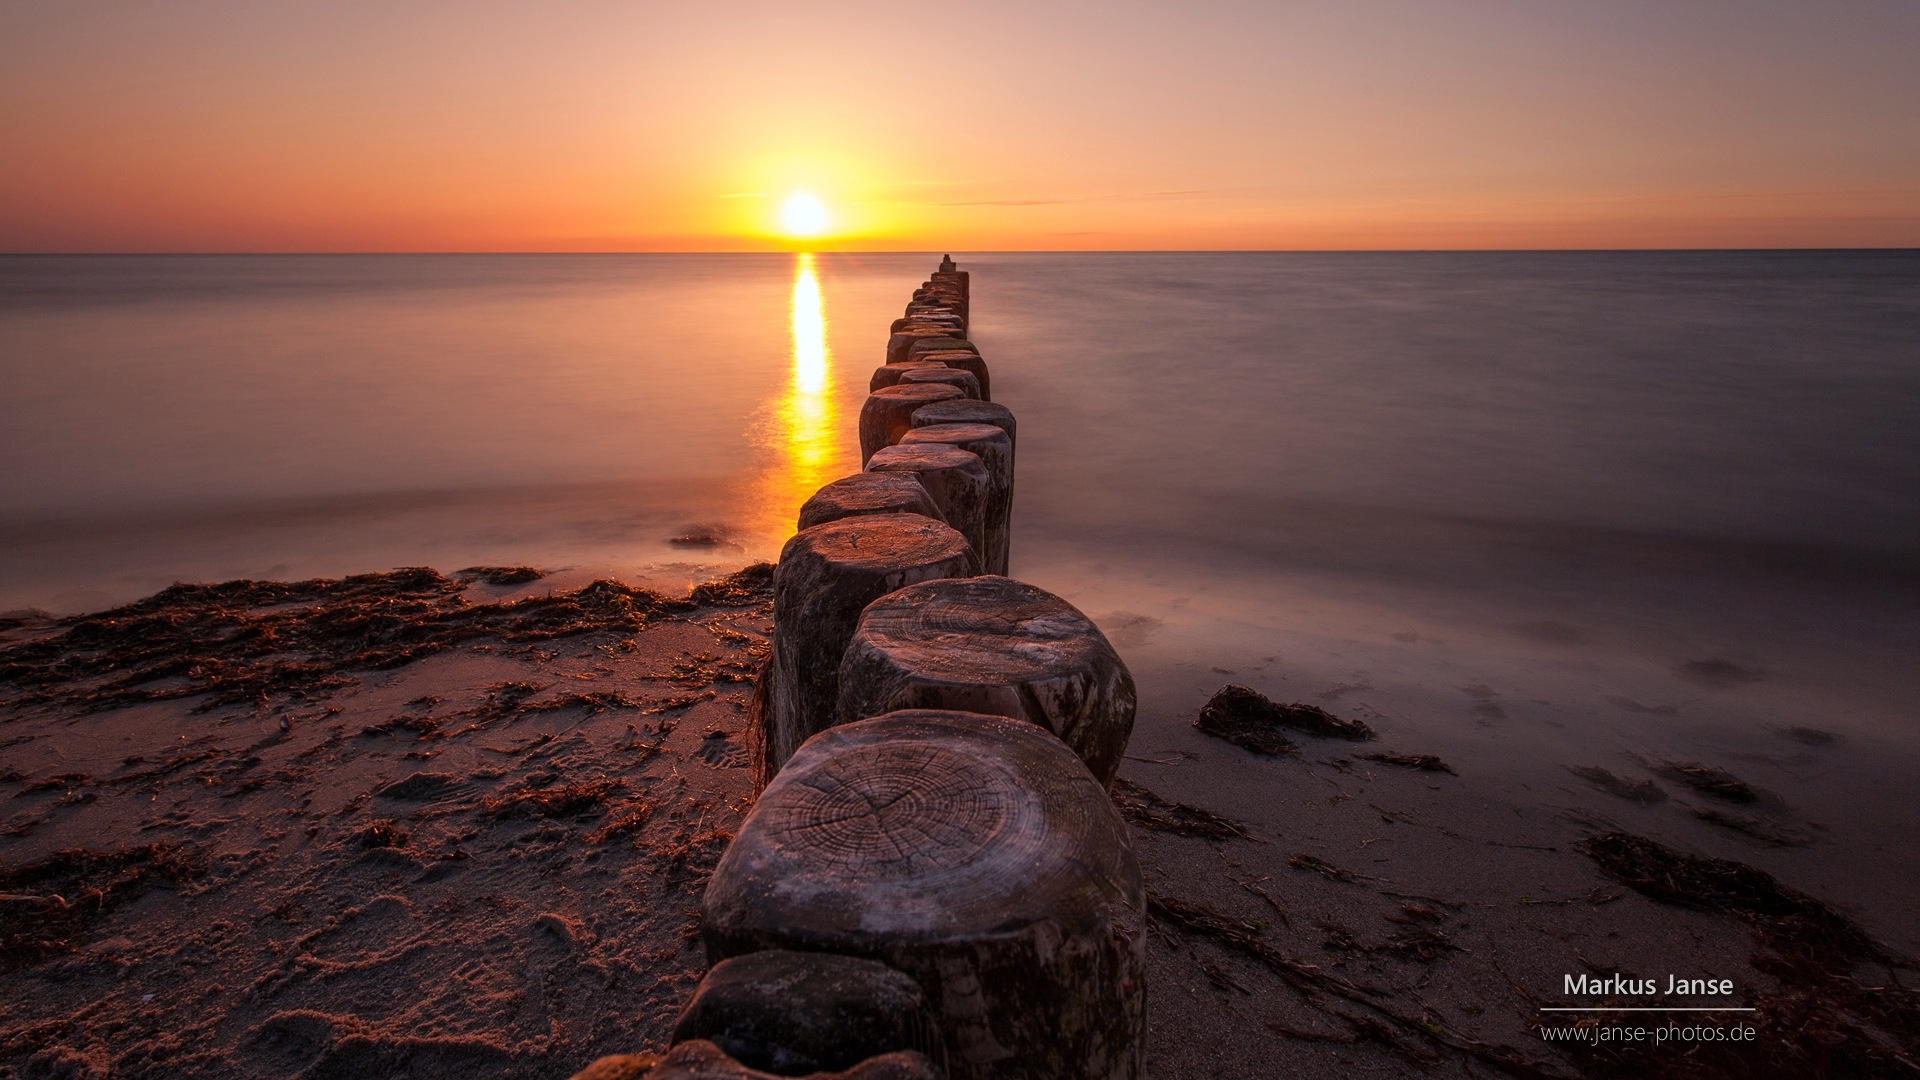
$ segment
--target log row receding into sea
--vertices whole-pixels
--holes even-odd
[[[602,1058],[574,1080],[750,1078],[1132,1080],[1142,1075],[1145,1026],[1145,905],[1140,871],[1109,792],[1135,719],[1133,679],[1101,631],[1068,601],[1007,576],[1017,434],[1013,413],[992,401],[988,366],[970,339],[970,278],[947,258],[890,326],[886,352],[858,421],[863,472],[829,483],[807,501],[775,571],[773,647],[757,684],[749,730],[758,798],[709,880],[701,907],[701,931],[711,968],[682,1012],[668,1050],[647,1072],[638,1057]]]

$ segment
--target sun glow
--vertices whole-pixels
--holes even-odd
[[[830,223],[829,211],[820,200],[808,192],[800,191],[789,196],[782,205],[780,215],[783,231],[790,237],[801,238],[818,237],[826,231]]]
[[[769,403],[757,441],[774,455],[770,468],[759,478],[756,502],[759,531],[776,544],[792,534],[799,506],[825,483],[859,469],[858,454],[842,429],[838,393],[827,336],[828,322],[812,253],[795,255],[795,273],[790,302],[790,347],[787,381]]]

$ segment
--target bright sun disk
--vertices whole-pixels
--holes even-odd
[[[785,201],[781,209],[781,219],[783,230],[789,235],[795,237],[807,237],[818,236],[827,229],[829,222],[827,209],[819,199],[807,192],[796,192]]]

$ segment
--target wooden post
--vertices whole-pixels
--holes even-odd
[[[911,415],[911,423],[914,428],[951,423],[984,423],[999,427],[1005,431],[1017,451],[1017,426],[1013,413],[1003,405],[982,401],[956,399],[929,404],[918,409]]]
[[[850,517],[881,514],[915,514],[939,521],[945,520],[917,476],[890,472],[875,473],[863,472],[831,482],[820,489],[800,508],[797,529],[803,531],[814,526]]]
[[[702,906],[702,933],[713,960],[774,948],[869,956],[907,973],[921,985],[940,1021],[950,1080],[1137,1080],[1143,1066],[1145,945],[1144,899],[1140,873],[1125,829],[1102,786],[1060,741],[1034,725],[1000,717],[936,711],[905,711],[838,726],[816,736],[799,750],[757,801],[709,880]]]
[[[1136,690],[1129,672],[1100,630],[1075,607],[1051,593],[1006,577],[986,576],[962,580],[928,581],[901,589],[869,604],[847,646],[839,675],[838,721],[844,722],[903,708],[956,709],[1022,718],[1050,731],[1074,750],[1104,787],[1115,777],[1136,716]]]
[[[1007,575],[1010,544],[1010,517],[1014,486],[1012,442],[1006,432],[996,425],[975,423],[955,423],[916,427],[906,433],[896,445],[902,447],[926,444],[955,446],[978,456],[988,472],[989,489],[982,549],[978,550],[984,574]]]
[[[963,332],[965,328],[965,321],[945,308],[934,307],[915,311],[910,309],[902,318],[894,320],[889,329],[889,335],[900,332],[912,326],[929,326],[944,327]]]
[[[790,1074],[767,1072],[751,1068],[734,1060],[711,1041],[693,1040],[675,1046],[648,1072],[621,1071],[623,1063],[613,1058],[613,1069],[595,1074],[610,1059],[603,1059],[576,1076],[572,1080],[782,1080]],[[895,1052],[871,1059],[844,1071],[810,1074],[805,1080],[943,1080],[939,1071],[924,1056],[909,1052]]]
[[[942,326],[915,325],[894,333],[889,338],[886,355],[886,362],[893,363],[907,359],[910,347],[916,341],[927,338],[941,338],[953,340],[964,340],[964,335],[962,331]]]
[[[755,768],[757,782],[768,780],[809,736],[831,725],[836,714],[840,662],[863,608],[874,599],[916,582],[977,573],[977,557],[962,534],[938,520],[909,513],[848,517],[800,531],[783,548],[773,581],[774,628],[772,652],[765,673],[764,715],[759,719]]]
[[[940,364],[936,366],[919,364],[910,361],[893,367],[905,368],[898,379],[899,383],[932,383],[956,386],[969,398],[979,399],[981,392],[978,378],[970,372]]]
[[[878,961],[825,953],[805,953],[774,949],[723,960],[708,971],[678,1019],[670,1040],[674,1045],[697,1039],[710,1041],[740,1065],[788,1076],[848,1069],[876,1056],[898,1051],[913,1051],[937,1062],[944,1057],[934,1017],[922,989],[909,976]]]
[[[940,401],[963,399],[965,395],[958,388],[934,384],[921,384],[908,386],[897,385],[874,391],[863,405],[858,424],[862,465],[866,463],[879,448],[892,445],[912,426],[911,417],[917,408]]]
[[[976,351],[945,348],[930,348],[911,352],[909,358],[905,363],[928,362],[937,362],[972,374],[980,383],[980,400],[990,400],[990,377],[986,363]]]
[[[870,379],[870,393],[888,386],[897,385],[906,372],[921,369],[939,369],[954,370],[937,361],[921,360],[910,360],[895,364],[888,364],[876,368]]]
[[[982,400],[991,400],[991,385],[987,365],[970,341],[943,341],[936,339],[923,339],[909,348],[907,361],[924,360],[933,360],[973,373],[981,382]]]
[[[898,445],[877,450],[866,466],[868,471],[914,474],[932,498],[944,521],[965,537],[978,559],[988,543],[987,525],[993,485],[984,463],[978,456],[956,447],[925,444],[911,447]]]

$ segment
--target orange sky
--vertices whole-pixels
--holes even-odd
[[[1347,0],[1328,2],[848,4],[549,2],[19,0],[0,7],[0,251],[753,250],[792,245],[774,236],[780,199],[807,188],[833,209],[836,234],[816,247],[902,250],[1837,246],[1920,246],[1920,3],[1656,0]]]

